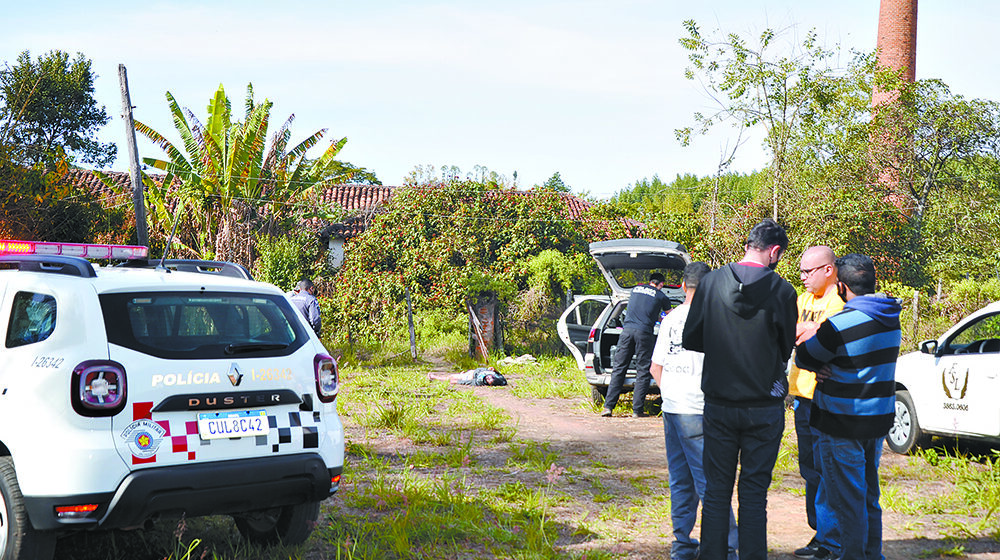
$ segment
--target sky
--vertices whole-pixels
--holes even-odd
[[[114,117],[99,133],[99,140],[120,145],[114,170],[128,170],[117,65],[126,65],[134,116],[179,144],[164,95],[167,91],[204,122],[208,101],[222,83],[235,108],[241,108],[250,82],[257,98],[272,100],[272,131],[294,113],[293,143],[325,127],[324,149],[333,138],[349,139],[339,159],[374,171],[384,185],[399,185],[416,166],[457,166],[466,174],[481,165],[524,188],[543,183],[556,172],[573,191],[602,199],[655,174],[667,182],[678,174],[713,175],[723,151],[735,141],[735,133],[725,126],[683,148],[675,139],[674,130],[692,124],[694,112],[711,110],[712,102],[698,84],[683,77],[688,58],[679,44],[684,20],[695,19],[705,33],[717,29],[756,36],[765,28],[784,30],[783,38],[792,43],[814,28],[825,45],[870,52],[875,47],[879,0],[714,0],[508,0],[504,1],[342,0],[239,1],[145,0],[141,2],[0,0],[4,32],[0,36],[0,63],[12,64],[23,49],[36,56],[53,49],[82,53],[94,63],[96,99]],[[966,97],[1000,99],[1000,70],[991,40],[1000,26],[1000,3],[993,0],[924,0],[918,5],[917,78],[938,78]],[[761,168],[767,163],[758,135],[739,147],[731,170],[746,172]],[[139,136],[139,157],[164,157],[162,151]]]

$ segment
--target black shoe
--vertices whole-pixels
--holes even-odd
[[[814,537],[812,538],[807,545],[794,551],[793,555],[798,558],[811,558],[815,557],[816,553],[821,547]]]
[[[812,557],[815,560],[839,560],[839,556],[835,555],[830,551],[821,546],[815,551]]]
[[[632,417],[635,418],[642,418],[650,416],[644,412],[633,412]]]
[[[611,409],[605,408],[604,408],[600,414],[601,417],[610,417],[613,415],[613,411]]]

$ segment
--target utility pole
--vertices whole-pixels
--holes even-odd
[[[136,221],[137,244],[149,247],[149,242],[145,208],[143,187],[142,183],[132,109],[128,87],[126,69],[123,64],[119,64],[118,70],[120,81],[123,111],[122,115],[126,128],[126,139],[130,164],[130,171],[133,194],[133,199]]]

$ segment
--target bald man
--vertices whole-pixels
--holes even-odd
[[[794,551],[795,556],[801,558],[814,558],[821,547],[827,550],[837,550],[835,539],[830,533],[833,521],[832,513],[825,511],[823,505],[817,510],[817,494],[821,477],[819,456],[816,450],[818,443],[818,433],[810,425],[810,408],[816,381],[814,372],[798,368],[792,363],[789,374],[789,395],[795,397],[794,414],[799,453],[799,470],[806,483],[806,499],[807,521],[816,534],[805,546]],[[837,275],[834,251],[828,247],[820,245],[808,248],[802,255],[800,263],[800,277],[806,290],[797,298],[798,320],[796,327],[796,346],[814,335],[822,322],[843,309],[844,303],[837,293]]]

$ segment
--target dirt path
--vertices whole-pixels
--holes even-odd
[[[583,468],[598,461],[616,471],[647,474],[665,485],[667,476],[661,419],[656,417],[636,419],[622,417],[602,418],[584,408],[579,401],[559,399],[527,399],[515,397],[508,388],[475,388],[476,392],[495,406],[505,409],[517,423],[519,438],[547,443],[568,465]],[[933,518],[887,512],[884,516],[884,555],[889,560],[904,560],[939,557],[941,551],[964,545],[965,558],[1000,560],[1000,543],[990,540],[963,541],[959,543],[943,539]],[[801,492],[795,493],[786,488],[801,488],[802,482],[797,476],[789,476],[778,489],[772,486],[768,500],[768,541],[771,559],[789,560],[795,558],[790,552],[806,543],[813,535],[807,524]],[[632,559],[669,557],[669,542],[661,537],[645,538],[641,535],[630,535],[631,542],[621,544],[621,551]],[[906,463],[906,458],[887,451],[883,455],[882,470]]]

